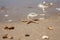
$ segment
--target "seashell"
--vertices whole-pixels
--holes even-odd
[[[43,38],[41,39],[48,39],[49,37],[45,35],[41,37]]]

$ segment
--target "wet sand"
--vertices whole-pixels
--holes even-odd
[[[11,40],[9,37],[13,36],[11,37],[13,37],[13,40],[43,40],[42,37],[44,35],[45,35],[49,36],[49,40],[59,40],[60,38],[59,39],[60,35],[60,16],[56,16],[52,17],[48,19],[38,21],[36,22],[40,24],[33,23],[27,24],[23,22],[19,21],[17,22],[5,23],[1,22],[3,23],[0,23],[0,40]],[[14,29],[12,30],[8,30],[4,29],[5,26],[12,27],[13,25]],[[3,38],[4,34],[5,35],[8,34],[8,37],[8,38],[4,39]],[[48,29],[48,27],[49,27],[52,26],[53,30]],[[30,36],[25,36],[25,35],[29,35]]]

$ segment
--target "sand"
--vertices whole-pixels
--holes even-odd
[[[13,22],[9,23],[5,22],[6,23],[2,22],[0,24],[0,40],[12,40],[10,39],[15,40],[43,40],[42,37],[43,35],[47,35],[49,38],[49,40],[59,40],[60,38],[60,16],[55,16],[53,17],[52,17],[48,19],[37,21],[38,24],[34,23],[27,24],[23,22],[19,21],[17,22]],[[12,30],[7,30],[3,28],[7,26],[10,27],[12,27],[13,25],[14,29]],[[7,36],[8,37],[4,39],[3,36],[5,35],[8,34]],[[48,29],[48,27],[50,27],[51,25],[53,30]]]

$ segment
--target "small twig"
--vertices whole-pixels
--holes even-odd
[[[33,23],[37,23],[34,21],[31,21],[27,22],[27,24]]]

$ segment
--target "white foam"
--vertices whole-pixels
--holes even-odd
[[[56,10],[60,11],[60,8],[56,8]]]
[[[9,19],[11,20],[8,20],[8,22],[12,22],[14,20]]]
[[[10,15],[6,14],[3,16],[7,17]]]

